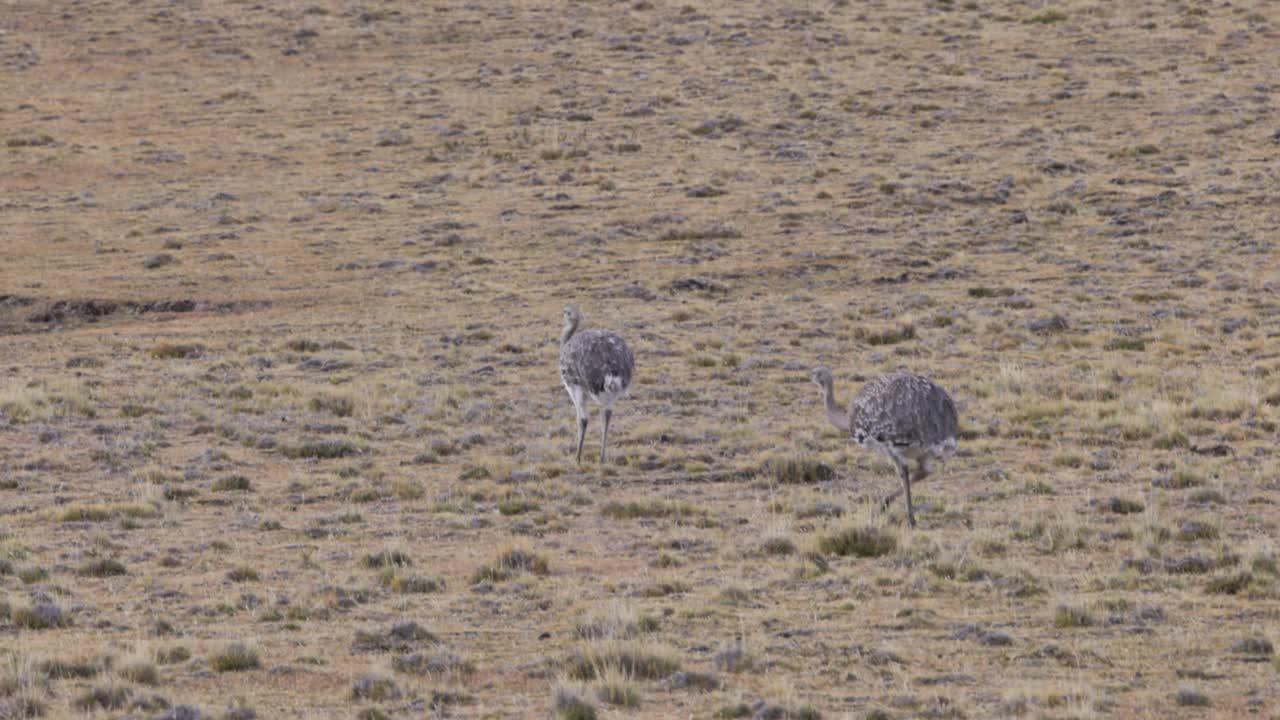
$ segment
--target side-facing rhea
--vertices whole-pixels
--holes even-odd
[[[587,404],[588,397],[603,408],[603,425],[600,463],[606,460],[608,435],[613,403],[627,392],[634,369],[634,358],[631,350],[620,335],[606,330],[577,330],[583,317],[575,306],[567,306],[563,312],[563,328],[560,340],[560,372],[563,383],[575,407],[578,422],[577,460],[580,464],[589,415]]]
[[[843,413],[834,398],[832,373],[827,367],[816,367],[812,373],[812,380],[820,389],[828,418],[837,428],[850,434],[858,444],[881,452],[892,461],[902,482],[902,488],[888,495],[881,503],[884,510],[900,494],[905,494],[908,521],[912,527],[916,525],[911,493],[911,482],[925,479],[930,471],[930,461],[952,455],[957,448],[958,420],[954,403],[946,392],[926,377],[907,373],[895,373],[876,377],[867,382],[850,403],[848,414]],[[909,466],[911,460],[916,460],[917,468],[913,475]]]

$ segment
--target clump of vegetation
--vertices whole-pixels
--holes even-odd
[[[438,641],[435,635],[415,622],[409,621],[394,625],[387,632],[358,630],[355,633],[354,650],[362,652],[389,652],[393,651],[406,652],[412,651],[422,644],[432,644]]]
[[[690,586],[686,583],[678,581],[666,581],[655,583],[646,587],[643,593],[645,597],[655,598],[686,593],[690,591]]]
[[[121,415],[128,418],[138,418],[150,414],[155,414],[157,411],[152,407],[138,403],[127,402],[121,406]]]
[[[869,557],[879,557],[893,552],[897,546],[896,537],[879,528],[869,527],[854,527],[830,535],[822,536],[818,541],[818,552],[825,554],[832,554],[842,556]]]
[[[102,686],[89,689],[74,699],[73,704],[77,709],[88,712],[100,709],[109,710],[114,710],[124,707],[131,697],[132,693],[126,686]]]
[[[379,583],[393,592],[404,594],[424,594],[440,592],[444,590],[446,582],[442,576],[436,575],[414,575],[408,576],[402,575],[393,569],[387,568],[380,574]]]
[[[598,679],[597,695],[601,701],[611,705],[627,708],[635,708],[640,706],[640,694],[628,675],[616,669],[606,669]]]
[[[1246,572],[1211,579],[1206,585],[1205,592],[1212,594],[1238,595],[1247,590],[1254,581],[1253,574]]]
[[[256,582],[261,578],[256,570],[247,566],[240,566],[229,571],[226,575],[227,579],[233,582]]]
[[[247,492],[252,490],[252,483],[248,478],[242,475],[234,475],[222,478],[214,482],[211,488],[213,492],[228,492],[232,491]]]
[[[76,657],[69,659],[54,658],[41,661],[35,665],[36,671],[53,679],[90,679],[97,676],[109,663],[109,658],[98,658]]]
[[[780,484],[797,483],[812,483],[825,482],[834,478],[836,471],[829,465],[813,458],[796,456],[785,458],[776,458],[769,461],[767,465],[768,476],[775,482]]]
[[[629,677],[644,680],[662,680],[680,669],[680,664],[667,649],[648,642],[621,640],[610,640],[588,644],[575,652],[566,663],[568,675],[575,680],[588,681],[598,678],[611,669],[619,671]]]
[[[12,606],[9,611],[9,620],[17,627],[34,630],[64,627],[70,624],[70,618],[57,604],[45,601],[27,605]]]
[[[295,338],[284,343],[284,347],[289,350],[301,353],[312,353],[320,351],[323,347],[320,342],[304,338]]]
[[[1108,341],[1104,346],[1104,350],[1113,350],[1143,352],[1146,348],[1146,339],[1129,337],[1117,337]]]
[[[1244,638],[1233,643],[1230,649],[1231,652],[1246,655],[1262,657],[1268,657],[1274,655],[1274,645],[1266,636],[1259,635],[1251,637]]]
[[[660,623],[657,617],[638,614],[632,609],[619,605],[614,605],[603,615],[595,615],[579,620],[574,630],[578,637],[585,640],[595,640],[631,638],[658,631]]]
[[[310,398],[309,407],[314,412],[328,412],[338,417],[350,417],[355,411],[355,401],[350,397],[339,395],[321,395]]]
[[[204,353],[205,349],[202,345],[196,344],[163,344],[153,347],[148,353],[151,358],[156,359],[189,359],[198,358]]]
[[[1226,504],[1226,498],[1223,493],[1215,489],[1209,489],[1207,488],[1195,491],[1190,497],[1191,502],[1199,504]]]
[[[1213,539],[1217,538],[1219,534],[1218,528],[1210,523],[1192,520],[1188,520],[1181,523],[1175,536],[1178,541],[1185,542],[1191,542],[1200,540]]]
[[[579,691],[563,686],[556,687],[553,702],[554,708],[559,720],[596,720],[597,714],[593,706],[581,698]]]
[[[740,638],[736,638],[732,641],[723,644],[713,657],[713,663],[717,669],[733,673],[748,671],[755,667],[755,661],[753,657],[745,648]]]
[[[364,566],[371,569],[379,569],[410,566],[413,564],[411,558],[404,552],[398,550],[384,551],[367,555],[361,560]]]
[[[897,327],[878,330],[871,330],[861,327],[855,328],[853,335],[856,340],[862,341],[874,346],[892,345],[915,339],[917,334],[914,324],[907,323]]]
[[[695,515],[697,511],[690,506],[683,504],[666,503],[658,500],[652,500],[644,502],[630,501],[625,502],[611,501],[601,508],[601,514],[612,519],[628,519],[678,517],[687,517]]]
[[[1202,692],[1193,688],[1185,687],[1178,690],[1175,696],[1175,701],[1177,705],[1185,707],[1208,707],[1212,704],[1210,698]]]
[[[1014,289],[1006,287],[998,288],[993,288],[982,286],[969,288],[967,292],[970,297],[977,298],[1009,297],[1017,293]]]
[[[706,120],[688,131],[695,136],[702,136],[720,133],[726,133],[731,132],[743,126],[745,123],[742,119],[734,115],[727,115],[722,117]]]
[[[147,685],[157,685],[159,681],[159,673],[155,665],[143,660],[137,660],[123,665],[117,672],[122,678],[138,684]]]
[[[120,518],[140,519],[153,518],[159,516],[159,510],[151,505],[137,504],[91,505],[83,505],[76,504],[68,506],[57,513],[57,519],[63,522],[98,522]]]
[[[500,554],[494,563],[483,566],[477,570],[472,579],[473,584],[484,581],[502,582],[519,573],[526,572],[538,575],[545,575],[549,573],[548,563],[545,558],[533,552],[517,548],[513,548]]]
[[[292,459],[302,459],[306,458],[327,459],[340,458],[358,454],[362,450],[349,440],[341,439],[334,440],[323,440],[305,441],[298,444],[282,445],[280,449],[285,456]]]
[[[379,501],[385,496],[383,492],[376,488],[365,488],[353,491],[349,496],[349,500],[354,503],[361,504]]]
[[[113,559],[98,559],[86,563],[77,570],[77,574],[86,577],[106,577],[117,576],[127,574],[127,567],[122,563]]]
[[[43,581],[47,579],[49,574],[45,568],[37,566],[29,566],[17,570],[17,576],[20,581],[28,585]]]
[[[1068,14],[1062,10],[1056,9],[1048,9],[1027,19],[1027,23],[1052,24],[1064,21],[1068,18]]]
[[[1106,502],[1104,506],[1107,511],[1118,514],[1133,514],[1143,512],[1145,508],[1141,502],[1124,498],[1112,497]]]
[[[241,643],[233,643],[210,658],[210,666],[217,672],[240,672],[260,668],[259,656],[255,650]]]
[[[368,700],[376,702],[399,699],[404,694],[391,678],[375,674],[369,674],[355,681],[352,688],[352,698],[358,700]]]
[[[1055,627],[1062,628],[1088,627],[1094,625],[1094,620],[1087,608],[1077,606],[1059,605],[1055,611],[1054,620]]]
[[[497,508],[502,515],[509,516],[524,514],[530,512],[537,511],[540,507],[538,503],[524,498],[510,498],[501,501],[497,504]]]
[[[1051,518],[1043,518],[1024,525],[1015,522],[1012,536],[1015,540],[1035,542],[1037,551],[1046,554],[1054,554],[1066,550],[1080,550],[1087,547],[1089,536],[1088,527],[1076,525],[1069,520],[1065,521]]]
[[[790,555],[796,553],[796,546],[789,538],[778,536],[774,536],[766,539],[761,546],[761,552],[767,555]]]
[[[394,481],[391,490],[393,495],[398,499],[408,501],[421,499],[425,494],[425,490],[421,483],[412,480],[403,479]]]
[[[155,652],[155,658],[156,662],[162,665],[178,664],[190,659],[191,653],[186,647],[178,645],[171,648],[164,648],[160,649]]]

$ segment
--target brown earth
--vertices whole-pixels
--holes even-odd
[[[0,22],[0,717],[159,716],[187,704],[212,717],[588,717],[576,697],[602,717],[1274,717],[1280,700],[1278,522],[1280,164],[1280,7],[1274,2],[971,2],[675,3],[141,2],[7,3]],[[826,426],[808,371],[828,363],[845,401],[866,376],[903,367],[932,376],[958,401],[962,452],[916,490],[919,530],[871,502],[895,485],[889,467]],[[633,344],[638,376],[615,416],[609,464],[572,464],[573,415],[556,373],[559,308],[570,301]]]

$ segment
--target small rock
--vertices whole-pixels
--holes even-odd
[[[397,129],[383,130],[378,136],[376,140],[375,145],[379,147],[385,147],[406,146],[412,144],[412,138],[401,130]]]
[[[1247,638],[1236,641],[1230,648],[1230,652],[1258,656],[1271,656],[1274,652],[1274,648],[1272,643],[1268,638],[1261,636],[1256,637]]]
[[[723,292],[727,290],[725,286],[717,282],[703,276],[679,279],[672,281],[670,288],[674,291],[699,291],[712,293],[717,292]]]
[[[177,262],[175,257],[167,253],[160,253],[160,254],[149,256],[144,259],[143,264],[144,268],[149,269],[155,269],[172,264]]]
[[[1216,279],[1212,286],[1212,289],[1227,292],[1233,292],[1241,290],[1244,286],[1243,282],[1235,276],[1229,273],[1222,273]]]
[[[536,480],[538,476],[536,472],[527,470],[512,470],[507,477],[507,483],[523,483],[532,482]]]
[[[1250,322],[1246,319],[1238,318],[1236,319],[1232,319],[1224,320],[1221,325],[1221,329],[1224,334],[1232,334],[1240,329],[1248,326]]]
[[[621,297],[640,300],[646,302],[652,301],[657,298],[654,293],[642,285],[636,282],[632,282],[622,286],[609,294],[615,297]]]
[[[711,198],[721,196],[727,194],[724,190],[708,185],[701,185],[689,188],[686,192],[686,197],[697,198]]]
[[[1048,334],[1066,331],[1070,327],[1065,319],[1060,315],[1055,315],[1049,317],[1032,320],[1027,323],[1027,329],[1033,333],[1042,334]]]
[[[1171,558],[1165,561],[1165,571],[1171,574],[1203,574],[1208,572],[1213,568],[1213,563],[1208,559],[1198,555],[1192,555],[1181,558]]]

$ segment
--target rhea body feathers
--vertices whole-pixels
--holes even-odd
[[[627,393],[635,366],[633,353],[623,338],[614,332],[596,329],[578,330],[583,316],[575,306],[567,306],[563,313],[563,324],[560,342],[560,371],[561,379],[574,405],[578,421],[577,458],[580,463],[589,413],[587,403],[588,398],[603,408],[602,444],[600,462],[606,461],[608,432],[613,404]]]
[[[921,480],[931,472],[930,461],[946,457],[956,452],[959,427],[955,404],[947,392],[925,376],[901,372],[874,377],[863,386],[849,404],[847,412],[842,411],[834,397],[832,373],[828,368],[820,367],[813,371],[812,380],[819,387],[828,419],[838,428],[848,433],[856,443],[882,453],[893,462],[903,483],[903,489],[895,492],[884,500],[885,507],[900,494],[905,492],[909,523],[915,525],[911,494],[911,480]],[[917,469],[912,473],[909,461],[917,462]]]

